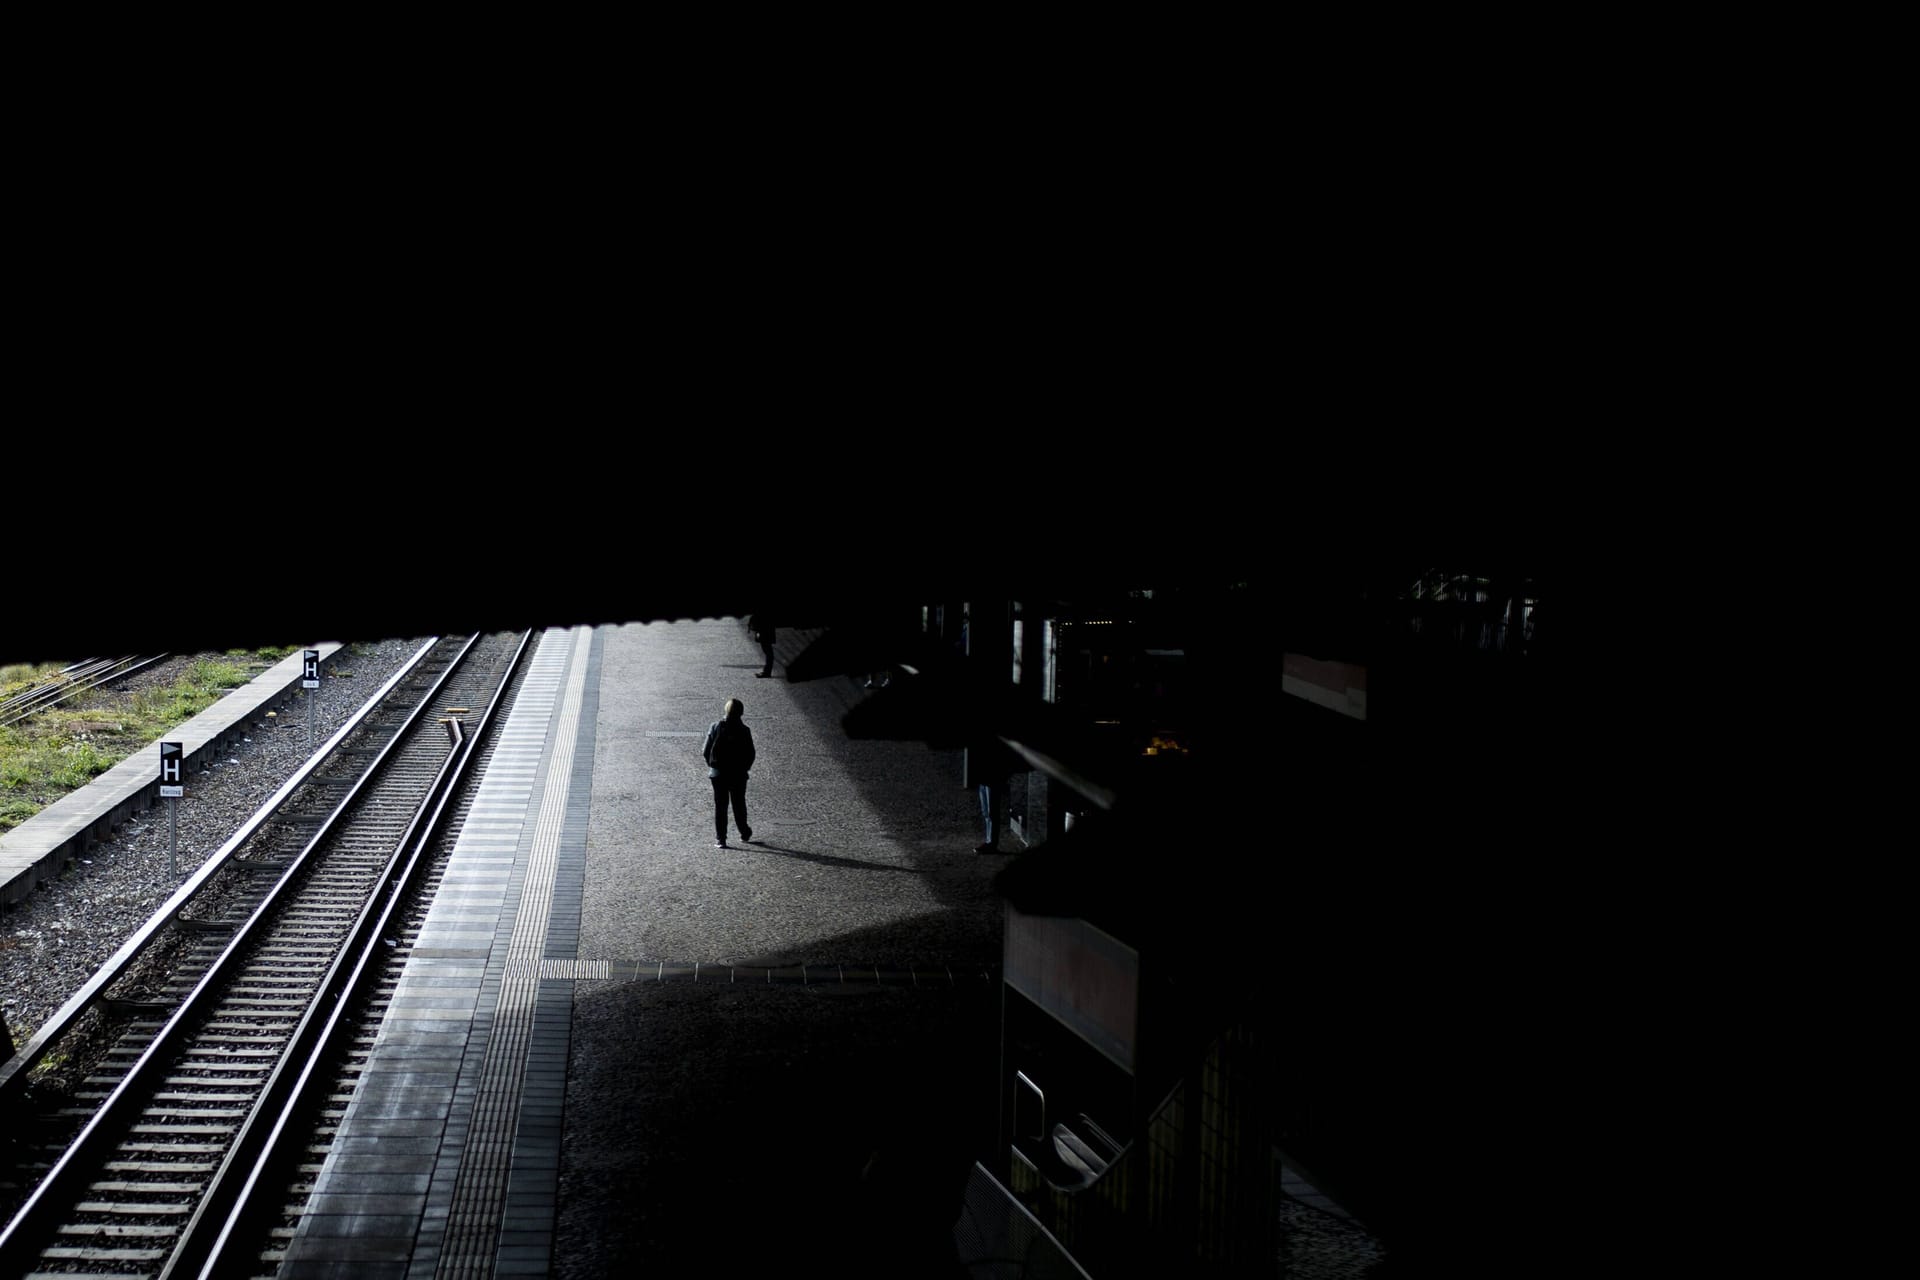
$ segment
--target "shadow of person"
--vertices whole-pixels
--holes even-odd
[[[821,854],[775,845],[764,839],[757,839],[739,847],[774,853],[781,856],[828,866],[842,867],[850,870],[917,873],[915,868]]]

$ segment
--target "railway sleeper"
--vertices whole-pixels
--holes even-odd
[[[171,1251],[150,1249],[107,1249],[70,1246],[57,1246],[43,1250],[41,1256],[48,1261],[68,1261],[92,1263],[115,1262],[157,1263],[163,1261]]]
[[[202,1038],[202,1053],[209,1054],[240,1048],[248,1050],[272,1050],[286,1043],[286,1036],[277,1032],[267,1032],[254,1036],[240,1036],[232,1033],[215,1040],[209,1036]],[[167,1079],[167,1084],[204,1084],[205,1078],[194,1075],[183,1075],[179,1071]],[[222,1065],[231,1065],[224,1059]]]
[[[104,1171],[112,1173],[155,1173],[178,1174],[198,1172],[211,1173],[216,1166],[211,1162],[190,1164],[176,1161],[159,1162],[139,1161],[109,1161],[103,1167]]]
[[[222,1144],[182,1143],[159,1143],[131,1141],[120,1144],[119,1151],[131,1154],[162,1154],[172,1156],[206,1155],[216,1157],[224,1156],[228,1147]]]
[[[118,1239],[167,1239],[178,1235],[177,1230],[168,1227],[154,1228],[144,1228],[131,1224],[104,1223],[100,1224],[68,1224],[59,1228],[58,1235],[63,1236],[88,1236]],[[55,1256],[55,1249],[43,1250],[43,1257]]]
[[[143,1203],[130,1203],[121,1199],[84,1199],[72,1207],[75,1213],[97,1213],[106,1217],[151,1217],[155,1219],[182,1219],[194,1211],[194,1207],[180,1203],[168,1205],[147,1205]],[[147,1236],[171,1236],[173,1230],[158,1225],[141,1233]],[[141,1230],[140,1226],[118,1222],[106,1222],[105,1226],[126,1232]]]

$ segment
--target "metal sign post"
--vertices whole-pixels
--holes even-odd
[[[302,688],[314,692],[319,689],[318,667],[319,651],[310,649],[304,652],[304,662]],[[314,745],[317,692],[308,697],[308,744],[310,751]]]
[[[177,862],[177,799],[184,794],[182,773],[183,755],[181,742],[164,742],[160,743],[160,774],[159,795],[167,800],[169,819],[169,856],[170,874],[176,882],[179,877]]]

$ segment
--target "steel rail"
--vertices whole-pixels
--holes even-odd
[[[447,722],[452,747],[381,878],[389,891],[377,891],[363,907],[344,947],[338,952],[239,1129],[208,1182],[160,1273],[161,1280],[197,1273],[204,1264],[210,1274],[218,1262],[219,1246],[225,1241],[229,1215],[243,1209],[259,1159],[280,1141],[288,1126],[288,1110],[299,1102],[338,1026],[343,1009],[341,998],[366,967],[369,923],[384,922],[391,909],[393,887],[397,884],[396,866],[404,858],[410,867],[418,852],[417,835],[424,825],[429,834],[437,827],[447,789],[463,757],[464,737],[457,720]],[[376,933],[370,945],[381,945]]]
[[[310,858],[389,755],[397,750],[480,637],[471,637],[388,738],[373,766],[365,772],[288,865],[272,889],[244,923],[237,927],[227,944],[51,1168],[0,1234],[0,1269],[38,1250],[49,1214],[61,1211],[82,1179],[93,1176],[101,1147],[119,1139],[128,1122],[145,1102],[152,1078],[169,1065],[177,1049],[192,1037],[189,1029],[214,1002],[229,974],[239,969],[257,937],[267,932],[271,915]],[[162,910],[177,913],[184,894],[177,893]],[[330,750],[340,735],[328,741]]]
[[[171,923],[233,855],[253,837],[360,726],[384,705],[386,698],[401,683],[413,676],[441,638],[431,638],[334,734],[214,853],[188,878],[88,981],[55,1012],[16,1055],[0,1066],[0,1113],[10,1106],[24,1089],[30,1072],[49,1051],[138,959],[150,944]],[[360,790],[357,783],[349,797]]]
[[[445,830],[454,796],[474,765],[475,756],[531,647],[533,631],[526,631],[470,735],[457,718],[447,722],[456,744],[425,806],[433,811],[400,845],[379,890],[362,911],[358,925],[322,985],[322,991],[293,1040],[179,1240],[160,1280],[197,1274],[203,1279],[254,1273],[258,1265],[253,1253],[234,1254],[236,1241],[251,1240],[263,1217],[280,1213],[284,1191],[271,1185],[291,1134],[303,1137],[301,1121],[315,1093],[325,1085],[320,1069],[335,1056],[347,1036],[351,1013],[378,977],[392,923],[424,869],[429,848]],[[326,1011],[323,1026],[308,1030],[322,1009]]]

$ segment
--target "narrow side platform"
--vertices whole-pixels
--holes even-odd
[[[80,789],[64,797],[0,837],[0,903],[12,904],[24,900],[41,882],[56,877],[129,818],[151,808],[158,799],[159,741],[146,745]],[[166,740],[182,743],[185,770],[191,774],[227,750],[262,719],[266,711],[283,707],[300,691],[305,668],[303,650],[290,655],[167,735]],[[318,650],[322,669],[343,646],[336,641],[307,647]]]

